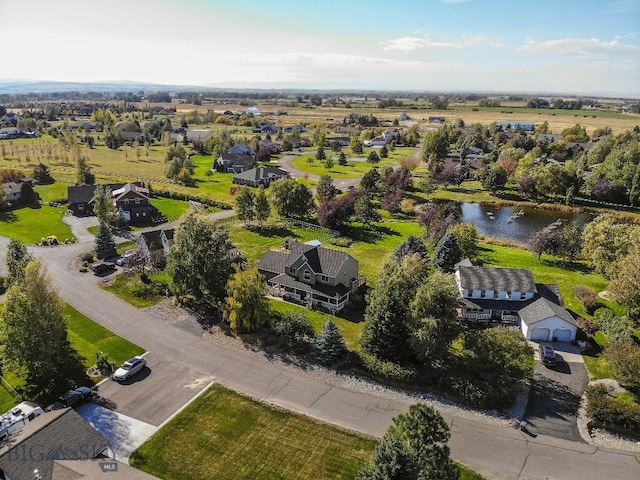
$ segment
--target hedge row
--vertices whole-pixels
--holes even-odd
[[[222,210],[229,210],[233,208],[230,205],[213,200],[193,195],[185,194],[167,190],[160,190],[153,188],[153,195],[155,196],[174,199],[186,201],[192,201],[201,203],[208,206],[218,208]]]

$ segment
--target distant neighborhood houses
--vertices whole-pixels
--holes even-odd
[[[113,198],[114,205],[123,212],[125,218],[128,222],[135,223],[143,223],[151,221],[151,201],[149,195],[149,190],[138,183],[123,183],[119,184],[109,184],[103,185],[110,190]],[[93,213],[93,201],[95,192],[97,185],[80,185],[68,187],[68,202],[69,208],[76,216],[85,215],[89,215]]]
[[[7,195],[7,200],[12,203],[16,203],[22,200],[23,193],[25,189],[32,189],[34,182],[34,180],[30,178],[24,178],[17,182],[11,181],[2,184],[2,186]]]
[[[4,127],[6,128],[0,128],[0,140],[8,139],[29,138],[37,138],[41,136],[40,130],[33,128]]]

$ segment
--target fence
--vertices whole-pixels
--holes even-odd
[[[288,217],[283,219],[283,223],[296,225],[301,227],[320,232],[335,238],[341,236],[340,232],[323,227],[319,225],[296,219]]]

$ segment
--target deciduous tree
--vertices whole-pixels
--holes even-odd
[[[254,202],[255,218],[258,222],[261,227],[271,214],[271,208],[266,195],[264,188],[260,186],[255,196]]]
[[[273,183],[270,188],[270,195],[272,206],[280,216],[307,217],[314,209],[313,195],[307,186],[291,178],[283,178]]]
[[[239,333],[249,333],[255,331],[267,323],[269,315],[269,302],[267,298],[267,288],[264,278],[256,267],[250,267],[245,270],[238,268],[227,283],[227,296],[224,310],[232,329]]]
[[[174,244],[169,251],[166,270],[171,278],[173,292],[177,295],[191,295],[212,305],[224,298],[226,292],[225,287],[231,272],[229,252],[231,247],[228,231],[214,223],[201,213],[191,211],[176,230],[174,237]]]
[[[7,286],[10,286],[15,283],[21,281],[24,277],[26,267],[33,259],[22,242],[12,239],[7,247],[6,260],[7,271],[8,273],[6,280]]]
[[[255,197],[250,187],[244,185],[240,190],[236,197],[235,202],[236,210],[238,219],[245,221],[249,221],[254,219],[255,215]]]

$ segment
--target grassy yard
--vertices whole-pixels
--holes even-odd
[[[144,349],[122,338],[86,317],[68,304],[63,312],[68,321],[68,337],[71,345],[84,360],[84,365],[87,369],[95,363],[96,352],[101,351],[108,354],[110,360],[118,364],[122,363],[133,356],[143,353]]]
[[[232,479],[282,479],[286,478],[307,479],[352,479],[369,460],[377,442],[300,415],[273,409],[219,386],[213,386],[152,437],[133,454],[130,461],[133,466],[168,480],[181,480],[209,478]]]
[[[20,241],[26,244],[30,244],[39,243],[42,238],[52,235],[56,236],[60,242],[67,240],[71,241],[75,240],[70,227],[61,222],[62,216],[67,212],[67,207],[58,207],[42,206],[39,208],[23,208],[4,213],[0,217],[0,234]]]
[[[151,199],[152,205],[168,219],[171,221],[181,216],[189,207],[189,202],[170,198],[159,197],[155,197]]]
[[[368,154],[372,151],[379,153],[379,149],[366,149],[362,155],[353,156],[350,151],[345,151],[345,155],[347,155],[348,165],[344,166],[339,165],[337,158],[339,154],[329,150],[325,150],[328,159],[334,157],[335,165],[329,169],[324,166],[324,162],[315,159],[315,152],[302,155],[293,160],[292,165],[298,169],[311,174],[322,175],[328,174],[334,178],[341,179],[349,179],[361,177],[374,166],[395,165],[400,159],[408,157],[416,152],[416,148],[399,148],[389,154],[389,158],[383,159],[375,165],[367,162]]]
[[[45,202],[51,202],[66,203],[68,195],[68,187],[74,185],[66,182],[55,182],[48,185],[36,185],[33,190],[38,193],[41,199]]]
[[[167,480],[192,480],[206,478],[235,479],[353,479],[361,468],[369,462],[377,441],[297,414],[276,410],[220,386],[214,385],[159,431],[133,454],[130,460],[131,465]],[[459,464],[462,480],[483,480],[482,476]]]
[[[169,275],[163,272],[155,272],[149,274],[154,287],[149,286],[145,291],[145,286],[140,279],[139,271],[132,271],[131,272],[121,273],[116,276],[115,282],[111,285],[101,287],[134,306],[138,308],[145,308],[154,305],[165,297],[166,286],[169,282]]]

